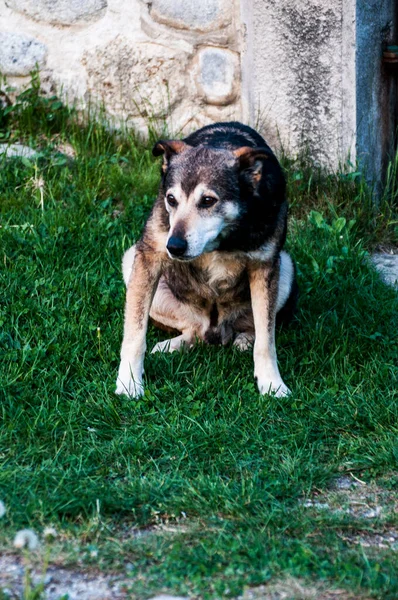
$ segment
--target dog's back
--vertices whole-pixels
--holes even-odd
[[[195,147],[200,145],[231,150],[245,146],[250,147],[262,147],[271,150],[262,137],[255,130],[248,126],[237,122],[222,122],[208,125],[193,133],[184,139],[185,143]]]

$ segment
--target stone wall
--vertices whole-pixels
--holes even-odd
[[[20,87],[28,82],[29,72],[38,64],[44,89],[53,89],[81,107],[90,101],[98,105],[104,103],[109,114],[126,120],[145,132],[149,123],[159,127],[165,122],[174,134],[185,133],[210,122],[241,118],[240,79],[240,29],[239,6],[234,4],[234,0],[186,0],[182,2],[173,0],[31,0],[0,0],[0,71],[6,75],[9,84]]]
[[[148,123],[160,129],[165,122],[171,135],[181,135],[212,121],[238,119],[259,128],[274,149],[282,146],[289,153],[305,150],[318,163],[336,169],[349,158],[353,165],[358,157],[373,178],[379,178],[384,164],[393,151],[393,132],[396,122],[396,79],[383,70],[381,59],[384,42],[397,42],[395,0],[287,0],[0,0],[0,68],[10,83],[19,87],[29,81],[29,71],[39,64],[44,89],[53,90],[81,106],[91,102],[105,105],[109,114],[124,120],[146,133]]]

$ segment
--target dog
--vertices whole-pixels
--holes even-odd
[[[123,254],[122,269],[126,288],[125,323],[116,393],[136,398],[143,394],[143,372],[148,316],[161,328],[178,333],[177,337],[157,343],[151,352],[170,352],[193,346],[198,339],[210,344],[233,344],[243,351],[253,345],[254,373],[261,394],[273,393],[280,397],[290,393],[279,372],[275,344],[275,325],[277,316],[288,321],[294,312],[298,295],[295,265],[288,253],[282,250],[286,236],[288,208],[284,175],[277,159],[262,137],[250,127],[236,121],[205,126],[182,140],[160,140],[154,146],[152,155],[163,158],[159,193],[140,240]]]

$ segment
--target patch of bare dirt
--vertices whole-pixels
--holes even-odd
[[[18,600],[25,598],[26,580],[27,575],[33,589],[43,585],[39,599],[48,600],[126,600],[132,597],[131,592],[132,580],[127,580],[119,575],[108,575],[75,569],[67,569],[53,565],[49,566],[44,574],[39,570],[26,565],[23,558],[12,555],[0,555],[0,591],[12,600]],[[166,594],[160,594],[149,600],[190,600],[187,598],[173,596]]]
[[[341,537],[346,542],[367,547],[393,550],[398,552],[398,529],[385,523],[398,513],[398,493],[384,488],[374,482],[367,483],[352,475],[345,475],[337,479],[330,490],[319,492],[303,502],[302,506],[307,509],[319,512],[324,511],[346,514],[361,522],[358,526],[358,532],[352,533],[342,532]]]
[[[377,548],[398,551],[398,529],[394,528],[386,528],[385,531],[375,532],[369,532],[347,533],[341,534],[341,538],[349,543],[362,546],[366,548]]]
[[[323,510],[327,511],[344,513],[348,514],[357,519],[373,519],[382,518],[393,513],[398,513],[398,494],[379,486],[375,483],[367,483],[353,476],[344,476],[337,479],[331,490],[315,492],[310,499],[303,501],[302,506],[309,509]]]
[[[274,583],[246,590],[239,600],[367,600],[365,597],[357,593],[352,593],[342,589],[327,590],[321,587],[313,585],[307,585],[301,581],[295,578],[288,578]]]
[[[37,586],[44,582],[43,598],[47,600],[58,600],[64,596],[71,600],[119,600],[128,598],[126,590],[127,582],[116,576],[110,576],[60,568],[55,566],[49,566],[45,574],[34,569],[29,573],[33,585]],[[21,558],[14,556],[0,556],[0,589],[13,600],[23,598],[24,580],[26,576],[26,566]]]

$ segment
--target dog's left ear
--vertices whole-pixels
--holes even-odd
[[[157,157],[163,155],[163,159],[162,170],[165,174],[172,156],[176,155],[189,148],[189,145],[181,140],[159,140],[154,146],[152,150],[152,154]]]
[[[251,179],[253,180],[253,183],[258,184],[263,174],[267,169],[267,165],[264,163],[273,163],[276,159],[272,152],[268,149],[259,147],[255,148],[245,146],[237,149],[233,152],[239,162],[239,167],[241,171],[250,170]]]
[[[246,180],[250,182],[255,192],[260,192],[260,187],[265,187],[266,191],[274,196],[274,202],[284,195],[285,189],[285,182],[282,170],[277,159],[270,149],[265,147],[260,147],[254,148],[245,146],[237,149],[233,153],[238,160],[239,170]]]

